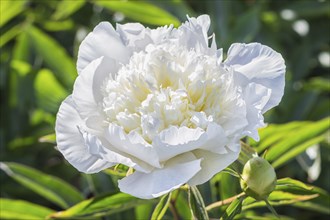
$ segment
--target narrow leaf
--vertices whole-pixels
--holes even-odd
[[[37,193],[55,204],[56,204],[63,208],[67,208],[83,199],[82,195],[74,188],[70,185],[62,180],[54,176],[48,175],[32,168],[20,164],[5,162],[0,162],[0,169],[4,171],[8,175],[21,184]]]
[[[293,187],[302,189],[310,191],[314,188],[311,186],[309,186],[304,183],[297,180],[296,180],[289,178],[282,178],[277,180],[277,184],[276,189],[282,190],[285,189],[291,188]]]
[[[93,217],[97,216],[99,217],[109,215],[116,213],[138,206],[142,204],[152,203],[157,200],[144,200],[136,198],[127,194],[122,193],[118,193],[114,195],[109,195],[97,197],[83,201],[68,209],[67,210],[52,214],[50,217],[54,219],[59,219],[63,218],[67,219],[78,218],[85,218],[90,219]]]
[[[1,27],[17,15],[21,13],[24,9],[26,2],[25,0],[22,0],[18,1],[1,1],[0,14],[0,27]]]
[[[48,112],[53,113],[55,114],[58,110],[59,106],[68,94],[68,93],[58,81],[50,70],[46,69],[41,69],[37,74],[34,85],[36,93],[37,101],[38,106],[44,110]]]
[[[71,89],[74,81],[76,77],[76,69],[72,59],[69,56],[63,47],[57,42],[49,36],[47,35],[37,28],[32,26],[32,27],[28,28],[27,31],[29,37],[30,43],[31,41],[33,47],[40,56],[42,58],[43,58],[46,64],[54,73],[60,82],[62,84],[66,86],[66,88]]]
[[[153,204],[151,203],[146,203],[148,204],[143,204],[136,207],[135,208],[134,210],[135,214],[135,219],[150,219],[151,213],[152,215],[153,208]]]
[[[241,212],[242,208],[242,203],[245,198],[245,196],[242,196],[236,199],[228,206],[223,215],[220,219],[221,220],[230,220],[234,219],[235,216]]]
[[[329,128],[329,118],[324,119],[317,122],[313,122],[300,128],[295,129],[285,135],[285,137],[278,141],[269,148],[266,158],[267,160],[272,162],[282,156],[290,150],[292,150],[301,144],[302,144],[322,134],[328,130]],[[286,161],[282,161],[281,163],[285,162]]]
[[[318,136],[307,141],[299,145],[288,151],[283,155],[273,162],[272,161],[272,166],[275,168],[277,168],[286,163],[290,161],[300,154],[302,153],[308,148],[316,144],[321,142],[325,139],[325,135],[321,134],[323,135]]]
[[[36,220],[40,219],[44,219],[50,214],[54,212],[54,211],[48,208],[35,204],[26,201],[18,200],[14,200],[2,198],[0,198],[0,219],[14,219],[19,220],[24,219],[29,220],[33,219]]]
[[[62,0],[61,2],[57,4],[57,7],[55,12],[52,17],[52,18],[56,20],[63,19],[68,17],[72,14],[78,10],[85,4],[85,0],[72,1],[68,1]]]
[[[280,191],[274,191],[269,197],[268,199],[269,203],[273,206],[290,205],[299,202],[313,199],[319,196],[318,194],[306,195],[301,195]],[[243,210],[244,210],[257,207],[263,207],[268,205],[263,201],[257,201],[250,197],[244,201],[243,206]]]
[[[156,206],[152,214],[151,219],[156,220],[161,220],[166,212],[169,206],[171,198],[171,193],[169,193],[161,198],[159,202]]]
[[[188,193],[189,197],[189,202],[192,213],[196,218],[196,219],[203,220],[207,220],[209,219],[205,206],[203,199],[199,191],[196,186],[190,186],[189,189]]]
[[[93,2],[97,3],[96,4],[104,7],[113,11],[120,12],[126,16],[134,20],[145,23],[155,25],[167,25],[172,24],[175,26],[179,26],[180,23],[177,18],[170,14],[166,11],[150,3],[142,1],[117,1],[119,0],[111,1],[106,1],[98,0]]]
[[[7,43],[14,38],[20,33],[21,33],[22,29],[23,28],[19,25],[16,25],[18,26],[15,26],[10,29],[4,33],[1,34],[0,39],[0,47],[2,47]]]

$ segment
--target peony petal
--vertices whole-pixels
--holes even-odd
[[[120,35],[120,36],[123,40],[124,44],[129,47],[133,50],[138,52],[139,51],[143,50],[148,44],[153,43],[151,38],[150,35],[150,30],[145,28],[142,24],[138,23],[128,23],[126,24],[117,24],[116,26],[116,30]]]
[[[192,152],[194,153],[194,154],[197,158],[202,160],[201,163],[201,167],[202,169],[191,179],[188,182],[189,185],[197,185],[202,184],[209,180],[210,179],[217,173],[224,169],[237,159],[240,151],[234,152],[228,150],[228,153],[224,154],[218,154],[213,152],[202,150],[196,150]]]
[[[153,145],[157,152],[160,161],[165,161],[182,153],[190,151],[197,148],[201,147],[206,141],[207,136],[203,130],[199,128],[194,129],[183,127],[178,128],[172,125],[171,127],[161,132],[153,141]]]
[[[215,123],[210,123],[205,131],[199,128],[191,129],[193,128],[182,127],[176,128],[178,127],[173,126],[161,132],[153,141],[153,145],[157,152],[160,161],[165,161],[178,155],[187,152],[197,149],[203,149],[218,153],[226,153],[225,144],[227,143],[227,139],[224,131],[221,126],[220,126]]]
[[[71,96],[69,96],[63,101],[61,105],[58,113],[55,127],[56,135],[57,147],[67,160],[77,169],[82,172],[89,173],[95,173],[114,165],[115,164],[111,163],[91,154],[90,153],[84,142],[84,139],[79,131],[78,126],[82,126],[84,123],[80,117],[77,111],[74,103]]]
[[[121,153],[118,153],[106,140],[98,138],[98,137],[80,129],[81,132],[85,141],[85,143],[90,153],[105,160],[115,164],[122,164],[133,168],[138,171],[142,172],[147,173],[151,172],[154,168],[146,163],[129,155]]]
[[[110,144],[115,148],[120,151],[130,155],[144,161],[154,167],[161,168],[162,166],[160,163],[158,156],[154,148],[143,139],[139,134],[135,132],[131,132],[130,134],[126,134],[123,128],[114,124],[110,124],[105,137]]]
[[[101,88],[103,83],[105,79],[112,77],[113,79],[115,72],[117,74],[118,66],[114,60],[110,58],[106,60],[103,56],[99,58],[94,60],[80,73],[75,82],[72,97],[82,118],[88,117],[92,115],[97,115],[101,114],[98,108],[98,104],[102,99]]]
[[[193,48],[198,51],[207,51],[209,50],[208,43],[208,37],[207,33],[210,26],[210,19],[208,15],[202,15],[196,18],[189,18],[188,16],[188,21],[181,25],[178,29],[178,31],[174,30],[172,36],[174,38],[178,38],[178,43],[180,46],[184,46],[188,49],[192,49]]]
[[[78,74],[90,63],[94,60],[103,56],[104,56],[107,61],[109,57],[120,63],[126,64],[131,56],[131,51],[127,48],[126,48],[119,35],[115,30],[112,25],[108,22],[102,22],[97,25],[91,33],[84,39],[79,48],[78,55],[77,66]]]
[[[244,87],[250,83],[250,82],[254,82],[263,85],[271,90],[271,96],[269,100],[262,110],[262,114],[263,113],[275,106],[279,103],[282,97],[284,92],[285,76],[285,64],[283,59],[281,55],[267,46],[259,44],[260,43],[242,44],[236,43],[231,46],[228,52],[228,56],[224,64],[231,67],[236,71],[242,74],[246,77],[245,81],[241,80],[242,85],[240,86]]]
[[[192,153],[186,153],[172,159],[168,161],[162,169],[157,169],[152,172],[148,174],[136,172],[129,176],[124,178],[119,181],[119,187],[121,191],[143,199],[150,199],[158,197],[178,188],[182,185],[189,181],[200,169],[200,161],[194,157]]]
[[[247,126],[244,130],[243,134],[252,137],[254,140],[259,141],[258,127],[259,128],[263,127],[265,126],[264,122],[264,118],[262,114],[262,110],[269,100],[271,95],[271,90],[259,84],[254,83],[250,83],[245,89],[244,94],[244,98],[246,103],[248,107],[247,109],[247,113],[246,117],[248,121],[248,125]]]

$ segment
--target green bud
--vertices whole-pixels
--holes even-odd
[[[241,177],[240,184],[242,189],[247,195],[252,197],[257,200],[263,200],[267,199],[269,195],[274,189],[276,185],[276,179],[277,181],[276,174],[274,168],[270,165],[268,161],[262,158],[258,157],[254,157],[247,162],[244,166],[243,171]]]

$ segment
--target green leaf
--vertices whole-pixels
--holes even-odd
[[[17,25],[13,27],[4,33],[1,34],[0,39],[0,47],[2,47],[7,43],[14,38],[20,33],[21,33],[22,29],[23,28],[19,25]]]
[[[329,129],[329,117],[324,119],[316,122],[312,122],[305,126],[294,129],[289,132],[287,132],[285,136],[272,145],[268,150],[266,157],[268,161],[272,162],[281,157],[289,151],[293,151],[295,149],[293,148],[299,148],[297,147],[304,148],[300,146],[325,132]],[[281,164],[285,163],[287,161],[280,160]],[[296,153],[294,152],[293,152],[292,155]],[[312,142],[315,144],[315,141]]]
[[[289,178],[282,178],[277,180],[277,184],[276,189],[280,189],[281,190],[291,188],[293,187],[310,191],[311,190],[314,188],[311,186],[309,186],[304,183],[297,180],[296,180]]]
[[[63,19],[68,17],[72,14],[74,13],[81,8],[85,4],[85,0],[80,0],[72,1],[62,0],[61,2],[57,4],[56,10],[52,17],[53,19],[58,20]]]
[[[151,219],[154,220],[161,220],[166,212],[169,206],[171,199],[171,193],[169,193],[161,198],[159,202],[156,206],[152,214]]]
[[[324,136],[323,134],[319,136],[311,139],[299,145],[288,151],[283,155],[273,162],[272,161],[272,166],[275,168],[277,168],[292,160],[293,159],[298,155],[302,153],[308,148],[316,144],[322,142],[325,138],[325,134]]]
[[[138,206],[136,206],[134,212],[135,210],[135,219],[150,219],[151,214],[153,210],[153,204],[143,204]]]
[[[260,142],[256,142],[251,139],[249,139],[250,144],[255,147],[258,153],[260,153],[264,150],[272,145],[281,139],[281,138],[286,137],[288,132],[305,126],[306,125],[311,123],[308,122],[289,122],[291,123],[281,124],[282,125],[275,124],[271,124],[268,126],[259,130]]]
[[[0,14],[0,27],[1,27],[14,17],[19,14],[24,10],[26,2],[26,0],[22,0],[18,1],[1,1]]]
[[[45,143],[49,143],[56,144],[56,137],[55,133],[51,133],[53,134],[50,134],[43,136],[39,138],[39,142]]]
[[[318,197],[318,194],[307,195],[303,195],[295,194],[287,192],[279,191],[273,191],[268,198],[269,203],[273,206],[277,206],[294,204],[294,203],[302,201],[310,200],[315,198]],[[249,197],[244,201],[243,206],[243,210],[244,210],[257,207],[263,207],[268,205],[263,201],[255,201],[253,198]]]
[[[24,219],[29,220],[33,219],[35,220],[40,219],[44,219],[50,214],[54,212],[54,211],[48,208],[35,204],[26,201],[18,200],[14,200],[2,198],[0,198],[0,219],[8,219],[13,220],[11,219],[19,220]]]
[[[329,205],[330,207],[330,197],[328,193],[324,190],[317,187],[308,185],[296,180],[288,178],[278,179],[276,188],[274,192],[270,194],[268,199],[271,205],[276,206],[288,205],[298,207],[315,211],[326,214],[330,214]],[[243,206],[243,210],[249,209],[257,207],[263,207],[267,205],[263,202],[257,202],[252,198],[249,197],[244,201]]]
[[[207,220],[209,219],[205,206],[203,199],[199,191],[196,186],[190,186],[188,191],[189,199],[188,197],[190,207],[193,215],[198,219],[201,220]]]
[[[259,7],[252,7],[251,9],[246,12],[242,15],[238,17],[235,27],[232,32],[232,39],[234,39],[234,42],[250,42],[254,39],[260,28]]]
[[[34,85],[36,93],[37,101],[38,106],[44,110],[51,113],[56,113],[61,103],[65,98],[68,94],[68,93],[58,81],[54,76],[54,75],[50,70],[46,69],[41,69],[37,74]]]
[[[83,196],[73,187],[67,183],[60,179],[54,176],[48,175],[37,170],[20,164],[9,162],[0,162],[0,169],[4,171],[8,175],[21,184],[47,199],[63,208],[67,208],[72,205],[75,204],[83,199]]]
[[[83,218],[91,219],[93,217],[99,217],[113,214],[144,204],[155,202],[157,200],[145,200],[139,199],[127,194],[122,193],[118,193],[114,195],[109,195],[96,197],[91,199],[85,200],[66,210],[51,215],[51,218],[56,219],[61,219]]]
[[[293,10],[296,13],[301,17],[314,17],[326,15],[326,16],[330,16],[329,4],[330,3],[326,1],[322,2],[318,1],[297,1],[299,2],[292,3],[292,4],[287,6],[287,9]]]
[[[182,218],[180,219],[192,219],[192,215],[188,202],[187,203],[188,199],[187,193],[178,193],[178,195],[175,200],[175,204],[174,205],[176,209],[178,211],[178,215]],[[178,191],[181,192],[181,189]]]
[[[235,216],[241,212],[242,208],[242,203],[245,198],[245,196],[240,196],[242,197],[237,198],[232,202],[230,204],[225,211],[225,212],[221,218],[219,219],[222,220],[230,220],[234,219]]]
[[[330,80],[324,77],[314,77],[310,79],[305,83],[304,82],[303,89],[306,90],[317,90],[323,92],[330,92]]]
[[[170,14],[166,11],[150,3],[142,1],[106,1],[98,0],[93,3],[114,11],[123,13],[126,16],[134,20],[148,24],[157,25],[167,25],[172,24],[176,27],[180,25],[179,20]]]
[[[47,35],[37,28],[32,26],[26,30],[29,36],[29,40],[32,44],[33,47],[40,56],[45,62],[48,67],[52,70],[62,85],[71,90],[74,81],[76,77],[76,69],[74,64],[72,60],[67,53],[64,48],[63,48],[53,39]]]

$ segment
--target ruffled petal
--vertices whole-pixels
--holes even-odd
[[[77,66],[78,74],[90,63],[94,60],[103,56],[105,57],[105,59],[111,58],[119,63],[126,64],[129,60],[131,56],[131,51],[125,46],[120,37],[113,27],[109,22],[102,22],[97,25],[91,33],[84,39],[79,48],[78,55]]]
[[[269,47],[258,43],[244,44],[235,43],[230,47],[226,61],[224,63],[232,68],[237,72],[242,74],[246,77],[245,81],[243,76],[240,81],[243,88],[252,82],[263,85],[271,90],[271,95],[268,101],[261,111],[263,113],[275,106],[279,103],[282,97],[284,92],[285,78],[285,64],[283,59],[281,55]]]
[[[136,172],[129,176],[124,178],[119,181],[119,187],[121,191],[143,199],[150,199],[158,197],[178,188],[182,185],[188,182],[200,169],[200,160],[195,157],[192,153],[187,153],[176,157],[168,161],[162,169],[157,169],[152,172],[148,174]]]
[[[123,128],[114,124],[110,124],[106,132],[105,137],[110,144],[115,148],[120,151],[144,161],[150,165],[154,167],[161,168],[162,164],[160,163],[159,158],[155,149],[149,144],[136,132],[131,132],[127,135]]]
[[[259,141],[258,127],[259,128],[263,127],[265,126],[264,122],[264,118],[262,114],[262,110],[269,100],[271,95],[271,90],[259,84],[254,83],[250,83],[245,89],[244,93],[244,97],[247,107],[248,105],[246,117],[248,121],[248,124],[246,128],[244,128],[244,135],[247,135],[253,138],[254,140]]]
[[[67,160],[77,169],[82,172],[89,173],[96,173],[100,171],[109,167],[113,166],[114,164],[100,158],[91,154],[85,144],[84,139],[78,128],[79,126],[83,126],[84,122],[80,117],[77,111],[74,103],[70,95],[69,97],[64,100],[61,105],[58,113],[55,127],[56,135],[57,147]]]
[[[227,143],[227,139],[223,130],[220,126],[215,123],[210,123],[205,131],[200,128],[191,129],[193,128],[182,127],[176,128],[178,127],[173,126],[161,132],[153,141],[153,145],[157,152],[160,161],[165,161],[178,155],[187,152],[197,149],[204,149],[219,153],[226,153],[225,144]]]
[[[123,40],[124,44],[129,47],[133,50],[138,52],[138,51],[142,50],[150,43],[152,43],[152,40],[150,36],[150,30],[146,29],[142,24],[138,23],[128,23],[126,24],[117,24],[116,26],[116,30],[120,35],[120,36]]]
[[[82,134],[86,145],[88,149],[89,153],[109,162],[116,164],[122,164],[133,168],[138,171],[142,172],[147,173],[151,172],[154,168],[146,163],[138,159],[126,154],[122,153],[120,153],[115,149],[105,140],[89,133],[81,129],[79,130]]]
[[[187,182],[190,185],[197,185],[202,184],[209,180],[210,179],[216,174],[227,167],[228,166],[238,158],[239,152],[239,151],[234,152],[228,150],[228,152],[224,154],[218,154],[213,152],[202,150],[197,150],[193,151],[194,155],[199,159],[201,159],[201,170],[191,179]]]
[[[98,108],[98,104],[102,99],[101,88],[103,83],[107,78],[114,77],[114,76],[110,74],[117,74],[118,66],[114,60],[110,58],[106,59],[103,57],[94,60],[89,64],[86,67],[80,74],[77,78],[75,82],[72,97],[82,118],[88,117],[92,115],[97,115],[101,113]]]
[[[210,19],[208,15],[202,15],[196,18],[189,18],[188,16],[188,21],[181,25],[177,30],[175,29],[174,28],[171,35],[172,39],[178,39],[177,43],[181,46],[185,46],[188,50],[193,48],[197,51],[202,51],[204,52],[209,50],[208,43],[208,37],[207,33],[210,26]]]

